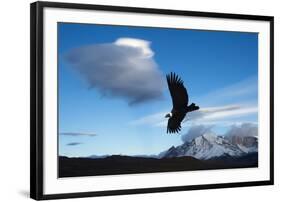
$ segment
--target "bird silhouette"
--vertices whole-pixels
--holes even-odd
[[[177,133],[182,130],[181,129],[181,123],[185,117],[187,113],[194,111],[199,109],[199,106],[197,106],[193,103],[188,106],[189,99],[188,94],[186,88],[185,88],[182,80],[179,76],[172,72],[170,74],[166,75],[167,82],[169,89],[171,97],[172,97],[173,107],[170,113],[166,114],[165,118],[169,118],[167,126],[167,133]]]

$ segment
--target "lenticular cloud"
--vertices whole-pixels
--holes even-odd
[[[86,80],[90,87],[98,90],[103,96],[113,98],[120,98],[125,100],[130,105],[160,99],[163,93],[165,81],[163,76],[156,63],[153,57],[154,53],[150,47],[150,42],[145,40],[130,38],[118,38],[115,42],[111,43],[96,44],[80,47],[72,50],[66,54],[66,60],[81,74],[82,78]]]

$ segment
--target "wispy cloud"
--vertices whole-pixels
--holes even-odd
[[[75,146],[83,144],[82,142],[71,142],[66,144],[68,146]]]
[[[71,132],[63,132],[58,134],[61,134],[59,135],[68,136],[85,136],[94,137],[98,135],[94,133],[85,133]]]
[[[183,122],[182,126],[184,127],[188,125],[189,124],[206,124],[211,125],[220,123],[221,124],[228,124],[228,121],[225,120],[237,117],[241,117],[256,113],[258,112],[258,108],[255,106],[244,106],[243,104],[237,105],[239,104],[236,105],[230,105],[213,107],[203,108],[197,111],[191,113],[187,115],[187,116]],[[135,125],[148,125],[156,127],[165,127],[167,126],[167,122],[168,120],[164,118],[164,117],[167,112],[166,110],[166,112],[162,112],[153,114],[143,117],[140,118],[131,122],[130,124]]]
[[[215,107],[204,108],[189,115],[187,116],[187,120],[190,120],[194,122],[214,121],[228,118],[239,117],[255,113],[259,112],[257,106],[243,106],[243,104],[240,105],[231,105]]]
[[[197,111],[189,113],[183,122],[182,126],[184,127],[193,124],[201,124],[214,125],[216,124],[231,125],[234,123],[232,119],[239,117],[243,117],[254,114],[258,112],[257,100],[253,97],[257,96],[257,76],[251,76],[251,77],[228,86],[216,90],[198,98],[194,100],[201,108]],[[167,109],[162,111],[142,117],[138,119],[131,121],[130,124],[135,125],[146,125],[156,127],[166,127],[168,120],[164,118],[166,114],[171,110]],[[240,99],[240,102],[236,101]]]
[[[233,84],[214,90],[196,98],[196,100],[199,100],[199,102],[204,102],[205,104],[212,105],[224,102],[224,103],[228,102],[229,103],[233,102],[234,99],[249,99],[250,96],[257,96],[258,90],[258,82],[257,75],[253,75],[243,80],[237,82]]]
[[[132,121],[129,123],[132,125],[152,125],[157,126],[157,124],[162,122],[166,120],[165,118],[165,114],[167,114],[168,110],[167,110],[165,111],[164,111],[148,115]]]

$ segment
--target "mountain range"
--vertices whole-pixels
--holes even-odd
[[[159,154],[157,158],[172,158],[176,157],[189,156],[193,157],[197,159],[204,160],[226,156],[235,157],[240,157],[250,153],[254,153],[258,151],[258,138],[253,136],[218,136],[210,132],[209,132],[195,138],[191,141],[183,143],[183,144],[176,147],[173,146],[167,150]]]
[[[211,132],[209,132],[197,137],[190,141],[185,142],[177,147],[173,146],[167,150],[161,152],[157,155],[135,155],[132,157],[154,158],[158,159],[167,158],[171,158],[188,156],[196,158],[196,159],[205,160],[221,157],[240,157],[252,153],[258,152],[258,138],[254,136],[241,136],[237,135],[225,136],[218,136]],[[92,155],[87,158],[97,159],[109,157],[111,155],[104,155],[100,156]]]
[[[140,173],[165,172],[200,170],[222,169],[239,168],[249,168],[258,167],[258,138],[253,136],[217,136],[212,133],[206,133],[189,141],[175,147],[173,146],[157,155],[137,155],[133,156],[115,155],[108,155],[98,156],[94,155],[87,157],[73,157],[59,156],[59,177],[93,176],[102,175],[127,174]]]

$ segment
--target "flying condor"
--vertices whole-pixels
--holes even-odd
[[[199,106],[197,106],[193,103],[188,106],[188,102],[189,100],[187,91],[183,84],[183,82],[181,78],[177,75],[175,73],[171,72],[170,74],[166,75],[168,85],[171,97],[172,97],[173,107],[170,113],[169,113],[164,117],[169,118],[167,128],[167,133],[178,133],[181,129],[181,123],[185,117],[187,113],[194,111],[199,109]]]

